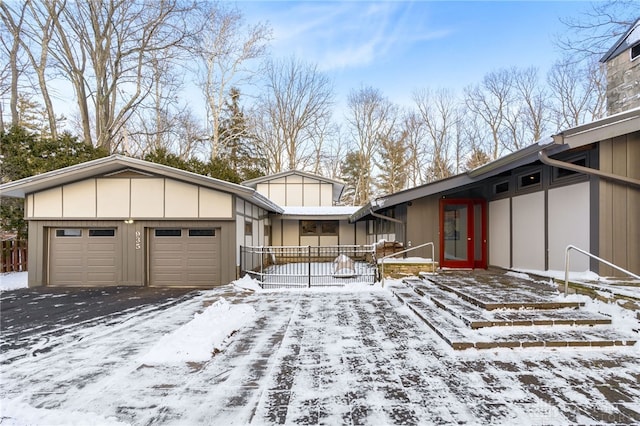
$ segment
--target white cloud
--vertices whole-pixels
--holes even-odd
[[[276,56],[287,56],[293,54],[308,61],[317,63],[321,70],[328,71],[349,68],[368,66],[385,59],[393,53],[411,48],[415,45],[428,40],[446,37],[450,32],[429,28],[428,5],[422,3],[417,6],[408,2],[304,2],[302,3],[289,3],[282,7],[268,11],[261,19],[268,21],[274,30],[273,50]]]

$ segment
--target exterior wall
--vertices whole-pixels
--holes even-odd
[[[526,269],[545,270],[545,195],[542,191],[533,193],[512,198],[512,253],[513,267]]]
[[[123,218],[144,219],[160,218],[167,219],[233,219],[233,195],[165,178],[145,178],[141,177],[117,178],[96,178],[65,185],[28,195],[25,215],[30,220],[59,219],[92,219]]]
[[[330,235],[316,236],[300,235],[300,227],[298,219],[293,219],[271,218],[272,228],[272,245],[277,246],[320,246],[343,245],[365,244],[366,237],[364,226],[360,223],[356,224],[352,224],[345,220],[339,220],[338,236]]]
[[[277,178],[257,184],[256,191],[281,206],[333,206],[333,184],[316,179],[293,174],[283,177]]]
[[[29,220],[29,257],[30,265],[28,277],[28,287],[36,287],[48,284],[48,269],[49,227],[113,227],[120,236],[121,247],[116,250],[118,257],[116,264],[121,265],[121,273],[119,285],[143,286],[148,284],[148,252],[149,233],[154,228],[220,228],[221,246],[221,283],[226,284],[236,278],[235,255],[237,245],[234,221],[220,221],[200,220],[196,221],[180,220],[137,220],[131,224],[127,224],[120,220]]]
[[[238,198],[236,201],[236,239],[238,243],[244,246],[265,246],[270,245],[270,237],[266,235],[265,228],[271,223],[265,210],[251,203]],[[240,268],[240,250],[237,246],[234,250],[236,254],[236,266]],[[247,224],[250,224],[251,233],[247,234]],[[244,265],[251,269],[254,265]]]
[[[509,198],[502,199],[490,202],[488,206],[488,257],[492,265],[504,268],[510,268],[511,264],[511,202]]]
[[[640,189],[601,179],[598,186],[599,194],[599,256],[619,266],[640,275]],[[636,132],[600,143],[600,170],[632,178],[640,179],[640,132]],[[599,269],[599,274],[605,276],[620,274],[611,268],[601,265]]]
[[[553,270],[564,270],[565,248],[570,244],[583,249],[590,250],[590,183],[585,182],[577,184],[548,190],[548,248],[549,252],[548,269]],[[570,259],[570,267],[572,271],[585,271],[590,270],[590,262],[588,257],[573,252]]]
[[[640,58],[631,59],[630,49],[607,61],[607,93],[606,91],[608,115],[610,115],[640,106]]]
[[[407,245],[416,246],[429,242],[433,242],[435,259],[439,259],[440,255],[439,230],[439,196],[431,196],[414,200],[407,207],[407,223],[406,227],[407,241]],[[426,247],[410,252],[410,256],[429,258],[431,257],[431,251],[430,247]]]

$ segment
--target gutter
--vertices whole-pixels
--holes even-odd
[[[585,174],[599,177],[608,180],[639,188],[640,188],[640,180],[610,173],[595,169],[553,159],[552,159],[546,155],[544,148],[538,152],[538,157],[541,162],[547,165]]]

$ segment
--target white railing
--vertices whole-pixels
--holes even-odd
[[[564,292],[566,297],[568,293],[569,271],[569,255],[571,250],[577,251],[591,258],[596,259],[602,263],[630,276],[636,279],[640,280],[640,276],[635,274],[609,262],[603,259],[584,250],[572,245],[568,245],[565,250],[565,281]]]
[[[411,247],[402,251],[398,252],[382,257],[379,261],[381,264],[381,281],[383,288],[385,283],[384,266],[384,260],[398,255],[407,253],[414,250],[428,246],[431,246],[431,250],[432,254],[431,259],[432,265],[434,265],[433,270],[435,272],[434,244],[433,242],[429,242],[413,247]]]

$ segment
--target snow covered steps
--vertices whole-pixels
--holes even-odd
[[[550,310],[544,302],[534,305],[543,309],[532,308],[533,298],[529,297],[521,303],[510,297],[509,305],[502,308],[487,309],[469,301],[455,292],[427,280],[416,278],[403,279],[404,285],[391,286],[391,291],[439,336],[453,348],[458,350],[471,348],[484,349],[503,347],[515,348],[540,347],[589,347],[634,345],[638,335],[631,333],[625,333],[611,328],[610,318],[594,313],[578,309],[572,305],[559,304]],[[519,306],[514,309],[508,306]]]

